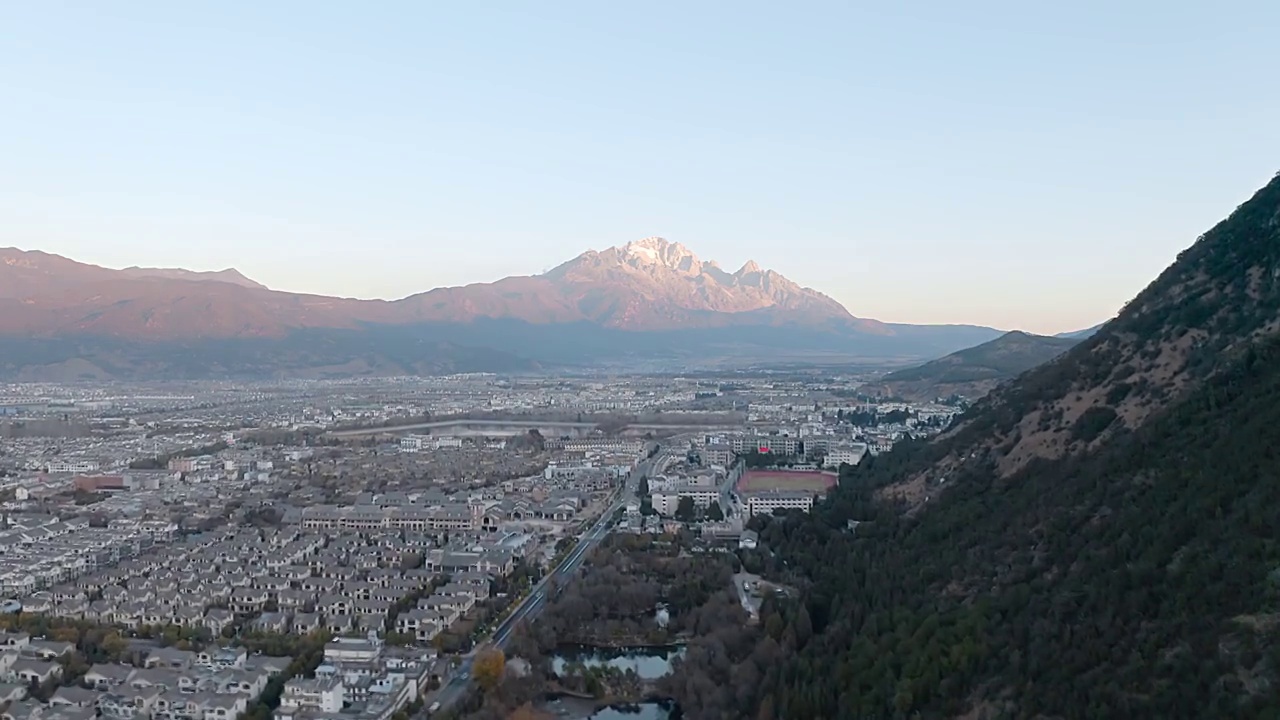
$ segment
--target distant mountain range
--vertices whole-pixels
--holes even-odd
[[[0,374],[12,377],[52,378],[148,376],[163,377],[311,376],[533,370],[552,365],[585,365],[602,363],[741,364],[773,359],[894,360],[927,359],[1000,336],[999,330],[975,326],[918,326],[890,324],[854,316],[836,300],[750,262],[731,273],[662,238],[649,238],[600,251],[589,251],[541,275],[510,277],[496,282],[437,289],[393,301],[348,299],[273,291],[232,269],[213,272],[133,267],[116,271],[41,252],[0,248],[0,334],[7,350],[0,359]]]
[[[1060,333],[1053,337],[1081,340],[1086,339],[1094,335],[1102,328],[1105,322],[1082,330]]]
[[[884,391],[895,396],[913,398],[932,398],[957,394],[972,398],[984,395],[1001,382],[1011,379],[1060,355],[1080,342],[1082,338],[1073,337],[1079,333],[1056,337],[1039,336],[1019,331],[1013,331],[985,343],[958,351],[919,366],[888,373],[883,379]]]

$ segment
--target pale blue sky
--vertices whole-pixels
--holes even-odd
[[[214,269],[232,265],[275,288],[366,297],[397,297],[425,289],[541,271],[583,251],[659,234],[732,268],[750,258],[838,298],[856,315],[904,322],[967,322],[1044,332],[1076,329],[1106,319],[1190,243],[1280,169],[1278,2],[874,3],[684,2],[362,3],[284,2],[49,2],[0,5],[0,244],[50,251],[109,266],[139,264]]]

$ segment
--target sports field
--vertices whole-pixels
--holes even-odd
[[[804,491],[824,494],[837,483],[838,474],[816,471],[768,470],[747,470],[737,482],[736,489],[739,493],[750,493],[774,490],[783,490]]]

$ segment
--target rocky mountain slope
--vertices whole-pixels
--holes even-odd
[[[897,397],[929,399],[957,394],[970,398],[983,396],[997,385],[1056,357],[1077,344],[1077,339],[1040,336],[1013,330],[998,338],[974,347],[964,349],[916,367],[908,368],[887,374],[876,384],[884,393]]]
[[[766,609],[762,621],[772,641],[790,648],[787,661],[760,682],[754,704],[774,717],[1137,718],[1273,716],[1280,673],[1280,548],[1274,511],[1280,501],[1280,177],[1208,232],[1093,337],[992,392],[934,442],[902,446],[849,473],[829,502],[811,517],[769,522],[760,539],[778,554],[773,571],[808,589],[804,603]]]
[[[371,341],[449,350],[442,366],[455,367],[459,348],[536,361],[586,363],[644,360],[679,364],[692,357],[703,363],[722,357],[740,363],[759,358],[927,358],[994,337],[997,331],[979,327],[889,325],[855,317],[831,298],[750,263],[732,274],[699,259],[679,244],[651,238],[599,252],[589,251],[543,275],[507,278],[493,283],[438,289],[394,301],[348,299],[272,291],[231,269],[208,274],[174,269],[107,269],[40,252],[0,250],[0,331],[15,357],[37,356],[59,362],[75,359],[98,367],[94,346],[143,341],[129,357],[164,356],[195,343],[251,343],[260,360],[243,368],[269,369],[270,340],[285,358],[277,370],[292,367],[306,354],[299,346],[320,337],[343,338],[370,335],[337,353],[330,342],[323,367],[362,367],[382,349]],[[78,348],[74,357],[49,356],[53,348]],[[106,358],[105,365],[120,368],[128,364]]]

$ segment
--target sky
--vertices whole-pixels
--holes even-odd
[[[1280,171],[1280,93],[1275,92],[1280,2],[794,2],[219,2],[50,2],[0,4],[0,245],[42,250],[105,266],[234,267],[275,289],[391,299],[432,288],[541,272],[583,252],[659,234],[731,269],[750,259],[837,298],[856,316],[911,323],[970,323],[1048,333],[1084,328],[1110,317],[1200,235]]]

